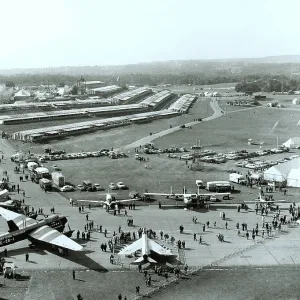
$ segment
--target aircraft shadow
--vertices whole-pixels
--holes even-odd
[[[8,250],[8,257],[20,255],[28,253],[28,254],[32,253],[40,255],[47,255],[47,254],[43,249],[27,247],[25,247],[21,248],[12,250]]]
[[[205,242],[202,242],[200,245],[210,246],[211,245]]]
[[[29,252],[29,263],[33,263],[37,264],[37,262],[31,261],[30,260],[30,253],[33,253],[41,255],[49,255],[45,250],[50,251],[48,252],[57,256],[62,257],[67,260],[71,261],[80,265],[86,268],[99,272],[108,272],[108,270],[86,255],[87,254],[95,252],[93,251],[88,250],[78,251],[79,252],[70,250],[67,252],[69,252],[68,256],[63,256],[61,255],[57,252],[52,250],[51,246],[43,246],[43,249],[36,246],[34,248],[26,247],[8,251],[8,258],[13,258],[10,256],[20,255],[24,254],[24,260],[25,258],[25,254]]]

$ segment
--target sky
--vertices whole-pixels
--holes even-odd
[[[299,23],[300,0],[294,0],[159,0],[47,0],[1,0],[0,19],[1,36],[0,49],[0,69],[96,65],[115,65],[168,60],[205,59],[261,57],[279,55],[293,55],[300,54]]]

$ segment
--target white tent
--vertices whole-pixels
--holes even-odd
[[[264,179],[268,181],[273,181],[280,182],[287,181],[287,185],[293,187],[300,187],[300,158],[296,158],[287,162],[279,164],[268,169],[264,172]]]
[[[295,99],[292,100],[292,104],[297,105],[299,105],[300,103],[300,99],[295,98]]]
[[[293,149],[294,147],[294,149],[298,147],[299,145],[300,147],[300,137],[292,137],[294,138],[290,138],[289,140],[282,144],[283,146]]]
[[[299,168],[297,169],[292,169],[288,175],[287,180],[287,186],[292,187],[300,187],[300,170]]]
[[[282,182],[286,180],[287,174],[283,174],[280,170],[277,169],[277,166],[274,166],[268,169],[264,172],[264,179],[268,181],[271,181]]]

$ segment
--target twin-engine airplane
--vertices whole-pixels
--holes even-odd
[[[147,237],[147,233],[143,232],[142,237],[138,240],[127,246],[121,250],[118,254],[121,255],[129,255],[139,250],[141,250],[142,254],[138,259],[133,262],[133,264],[155,263],[157,263],[158,262],[150,257],[148,257],[150,256],[152,251],[160,255],[167,256],[174,256],[170,249],[167,249],[163,247],[154,241]]]
[[[109,193],[105,194],[98,194],[101,195],[106,195],[105,200],[77,200],[77,202],[80,202],[95,205],[103,205],[104,208],[114,209],[118,207],[118,205],[128,202],[136,201],[140,200],[140,197],[131,198],[131,199],[116,200],[112,193]]]
[[[79,251],[84,248],[65,235],[71,235],[73,231],[66,232],[65,234],[62,233],[65,227],[67,220],[65,216],[53,215],[46,218],[40,221],[37,221],[31,218],[25,216],[5,209],[0,207],[0,213],[2,217],[6,220],[9,228],[9,232],[0,235],[0,247],[15,243],[25,239],[27,239],[34,244],[38,244],[40,243],[44,244],[53,245],[75,251]]]
[[[182,201],[185,203],[184,204],[188,205],[192,204],[192,201],[195,200],[199,199],[202,197],[209,197],[209,199],[219,196],[225,196],[229,197],[230,193],[205,193],[201,194],[195,193],[173,193],[172,186],[171,189],[171,193],[151,193],[147,192],[143,194],[146,196],[162,196],[171,197],[178,201]],[[185,187],[184,190],[185,191],[186,191]]]

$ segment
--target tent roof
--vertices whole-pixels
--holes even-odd
[[[288,178],[292,179],[296,179],[300,178],[300,169],[292,169],[288,175]]]
[[[21,97],[20,96],[26,97],[30,96],[30,93],[26,91],[23,89],[22,89],[16,93],[15,96]]]
[[[266,170],[265,173],[270,174],[279,174],[285,175],[290,173],[292,169],[300,169],[300,158],[296,158],[287,162],[276,165]],[[300,173],[300,170],[299,171]]]
[[[282,144],[287,146],[289,145],[292,144],[299,144],[300,146],[300,137],[293,137],[291,138],[284,143]]]

